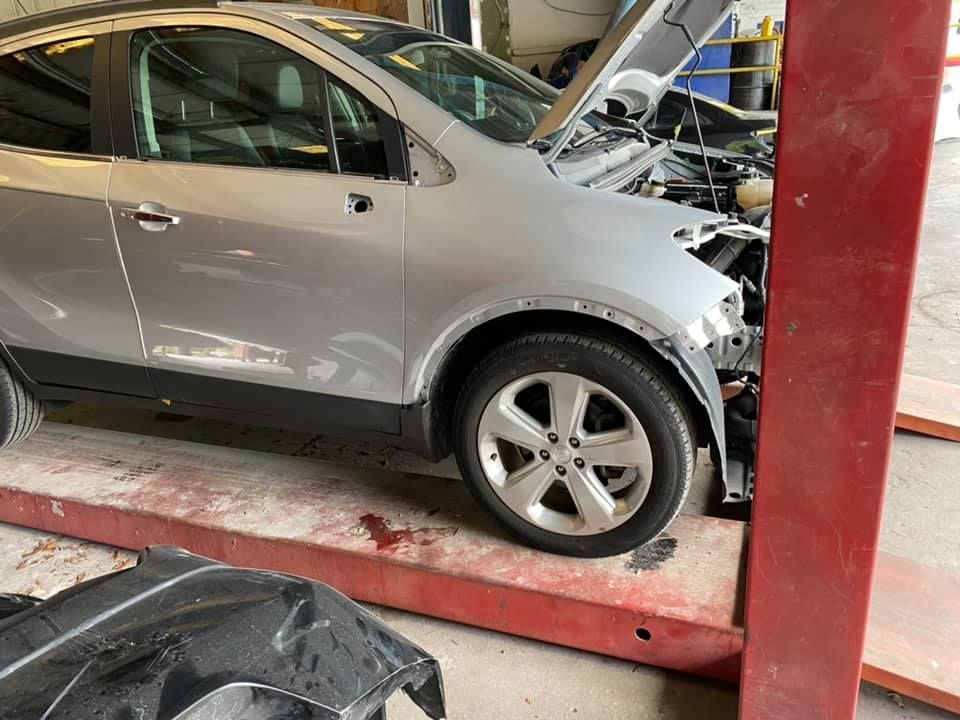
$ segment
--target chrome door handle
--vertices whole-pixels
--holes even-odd
[[[173,215],[166,212],[166,208],[161,204],[147,201],[140,204],[138,208],[125,207],[120,209],[120,217],[137,221],[142,229],[153,232],[165,231],[168,225],[179,225],[181,220],[179,216]]]

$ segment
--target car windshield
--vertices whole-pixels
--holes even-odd
[[[367,18],[330,18],[304,13],[288,13],[291,17],[323,33],[373,62],[458,119],[490,137],[504,142],[525,142],[554,102],[557,94],[550,88],[544,87],[521,71],[471,47],[430,32],[395,23]]]

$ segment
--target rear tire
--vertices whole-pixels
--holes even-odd
[[[0,449],[14,445],[27,437],[37,429],[43,417],[43,405],[11,370],[2,357],[0,357]]]
[[[613,342],[567,333],[542,332],[524,336],[500,346],[482,359],[465,383],[455,408],[455,449],[460,470],[473,496],[503,527],[526,544],[548,552],[581,557],[601,557],[624,553],[656,538],[676,517],[688,493],[695,466],[694,431],[682,397],[651,361]]]

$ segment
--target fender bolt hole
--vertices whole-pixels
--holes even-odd
[[[635,633],[637,638],[643,642],[647,642],[651,640],[652,636],[651,632],[647,628],[640,628],[636,629]]]
[[[495,461],[498,458],[497,453],[492,453],[490,457],[491,460]]]
[[[742,346],[743,342],[742,338],[739,337],[735,337],[731,339],[731,344],[736,347]]]

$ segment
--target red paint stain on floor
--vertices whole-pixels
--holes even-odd
[[[374,514],[365,514],[359,519],[362,526],[376,544],[377,550],[392,550],[402,544],[413,544],[423,546],[432,545],[436,540],[455,535],[458,529],[454,527],[407,529],[391,529],[387,521],[383,518]]]

